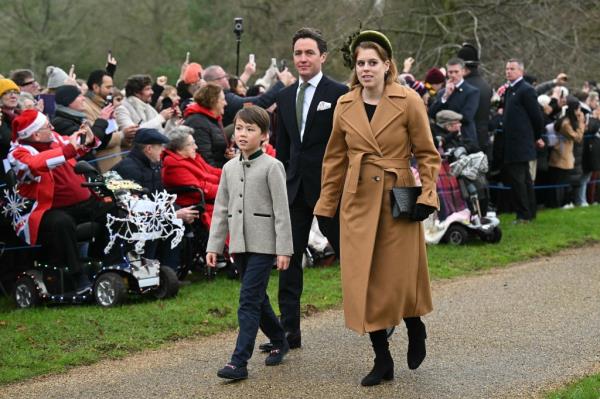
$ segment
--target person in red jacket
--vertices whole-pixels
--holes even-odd
[[[178,186],[193,186],[202,190],[206,204],[205,211],[201,218],[204,225],[209,229],[213,208],[213,204],[218,188],[221,173],[221,169],[211,166],[196,152],[197,146],[193,137],[193,129],[186,126],[179,126],[169,135],[170,141],[163,152],[162,168],[161,172],[163,185],[166,189]],[[198,192],[178,193],[176,203],[183,207],[199,204],[201,197]]]
[[[20,196],[35,201],[30,212],[15,219],[13,226],[17,234],[30,245],[41,244],[44,250],[58,266],[68,266],[78,284],[79,291],[83,292],[91,287],[91,282],[82,270],[77,245],[76,224],[91,221],[91,215],[105,219],[106,211],[99,210],[102,206],[94,199],[90,190],[80,185],[86,180],[74,171],[75,159],[84,155],[93,148],[99,146],[100,142],[89,128],[83,128],[69,136],[62,136],[56,133],[45,115],[31,108],[16,116],[12,123],[13,145],[8,155],[11,167],[16,174]],[[107,238],[102,231],[92,245],[92,251],[102,251]]]

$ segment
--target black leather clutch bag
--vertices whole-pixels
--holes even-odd
[[[409,218],[412,214],[416,204],[417,199],[423,190],[419,185],[414,187],[393,187],[390,193],[392,214],[393,218]]]

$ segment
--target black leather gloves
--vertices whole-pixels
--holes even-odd
[[[409,218],[413,221],[421,221],[425,220],[428,216],[436,210],[437,209],[433,207],[428,205],[417,203],[419,204],[416,204],[412,214]]]

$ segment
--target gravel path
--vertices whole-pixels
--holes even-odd
[[[345,330],[341,311],[324,312],[303,321],[303,349],[293,350],[280,367],[264,367],[264,355],[256,353],[249,365],[250,379],[239,383],[222,383],[215,371],[227,361],[234,344],[235,334],[231,333],[177,343],[161,350],[144,352],[119,361],[105,361],[95,365],[76,368],[64,374],[43,377],[0,388],[0,398],[337,398],[503,398],[536,397],[540,392],[600,369],[600,245],[566,251],[552,257],[544,258],[477,276],[433,283],[435,312],[425,318],[428,331],[428,357],[417,371],[409,371],[405,364],[406,336],[404,327],[393,336],[391,345],[396,364],[396,380],[377,387],[365,388],[359,386],[360,378],[370,370],[372,358],[367,337]]]

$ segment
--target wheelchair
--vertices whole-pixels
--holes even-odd
[[[228,252],[227,244],[225,247],[224,254],[218,256],[217,266],[213,268],[207,266],[205,260],[207,244],[208,244],[209,232],[200,220],[196,220],[194,223],[185,226],[182,254],[182,263],[177,272],[179,280],[185,279],[189,274],[194,273],[198,274],[207,280],[213,280],[217,274],[224,273],[228,278],[237,279],[239,274]],[[201,196],[198,204],[194,205],[194,209],[198,210],[201,216],[205,212],[206,206],[206,202],[203,191],[199,188],[195,186],[172,186],[164,189],[170,194],[197,193]]]

